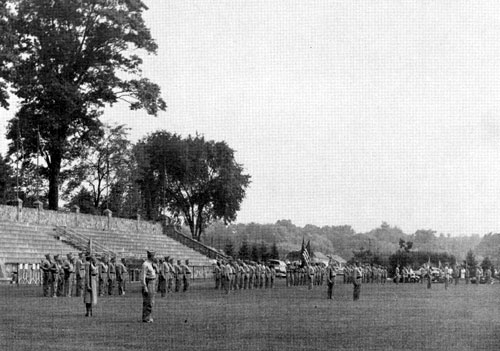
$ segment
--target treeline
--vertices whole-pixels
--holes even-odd
[[[224,253],[229,256],[239,259],[244,260],[250,260],[256,262],[260,261],[264,262],[270,259],[280,259],[280,257],[276,243],[274,243],[270,246],[266,245],[266,243],[262,242],[259,244],[254,243],[251,246],[245,239],[237,249],[230,240],[224,245]]]
[[[451,256],[461,260],[465,259],[467,252],[472,249],[477,256],[489,256],[493,259],[494,255],[488,254],[478,249],[486,245],[480,245],[482,238],[478,235],[455,237],[445,234],[439,234],[432,230],[423,229],[411,234],[404,233],[401,229],[383,222],[380,227],[364,233],[358,233],[349,225],[319,227],[312,225],[301,227],[295,225],[289,220],[280,220],[273,224],[259,224],[255,223],[227,225],[217,222],[207,228],[203,240],[205,244],[222,250],[229,241],[236,247],[240,247],[244,241],[258,245],[263,242],[268,245],[276,244],[280,257],[285,257],[288,252],[300,250],[303,239],[310,241],[313,251],[317,251],[327,254],[335,254],[347,260],[352,259],[356,252],[364,252],[368,251],[389,263],[389,257],[400,250],[400,240],[412,244],[410,252],[420,253],[421,257],[415,259],[419,262],[430,255],[432,260],[444,262],[446,259],[451,260]],[[495,243],[497,252],[500,246],[500,236],[490,235],[486,238]]]

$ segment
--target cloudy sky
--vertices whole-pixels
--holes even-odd
[[[375,228],[385,221],[411,234],[418,229],[430,229],[454,235],[500,231],[500,1],[440,1],[268,1],[163,1],[145,0],[150,9],[144,16],[160,46],[157,56],[145,57],[144,74],[162,86],[168,110],[155,118],[119,105],[105,111],[105,120],[128,124],[134,141],[157,129],[164,129],[184,135],[200,133],[209,139],[224,140],[236,151],[237,160],[253,178],[237,222],[273,223],[279,219],[289,219],[296,224],[334,225],[351,224],[359,233]],[[3,125],[10,114],[0,110]]]

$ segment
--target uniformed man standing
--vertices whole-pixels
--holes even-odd
[[[221,269],[219,260],[217,260],[216,263],[213,264],[213,275],[215,283],[215,288],[217,291],[220,287],[221,279]]]
[[[114,290],[115,286],[116,276],[116,258],[113,256],[111,259],[111,261],[108,266],[108,295],[113,295]]]
[[[335,267],[333,266],[333,262],[331,259],[326,270],[327,291],[327,295],[328,299],[332,299],[333,293],[333,288],[335,283],[336,273]]]
[[[98,273],[99,286],[99,290],[98,295],[100,296],[104,296],[106,290],[107,276],[108,265],[107,264],[107,257],[102,257],[98,264],[98,268],[99,274]]]
[[[177,264],[174,264],[173,266],[174,270],[175,288],[175,292],[179,292],[180,288],[182,274],[182,270],[180,266],[181,265],[181,261],[179,260],[177,260]]]
[[[56,255],[55,258],[58,273],[57,284],[57,296],[61,296],[60,297],[64,296],[64,292],[65,272],[63,268],[63,260],[61,255]]]
[[[63,294],[67,297],[71,297],[74,275],[74,262],[73,257],[71,253],[68,253],[66,259],[63,263],[64,277],[64,290]]]
[[[183,284],[183,292],[185,292],[188,290],[190,281],[191,279],[192,272],[189,266],[189,260],[185,260],[185,263],[181,266],[182,270]]]
[[[50,270],[50,293],[52,297],[57,297],[57,293],[59,276],[59,268],[57,263],[55,257],[53,258],[49,254]]]
[[[158,285],[158,292],[160,292],[162,298],[166,296],[166,275],[165,262],[163,258],[159,258],[159,266]]]
[[[361,284],[363,276],[359,261],[358,263],[357,261],[353,269],[353,277],[352,275],[354,288],[353,291],[353,300],[355,301],[359,300],[360,294]]]
[[[118,262],[117,262],[115,267],[116,271],[116,279],[118,287],[118,295],[123,296],[121,295],[125,295],[125,283],[126,279],[127,269],[125,265],[125,259],[123,258]]]
[[[85,275],[85,269],[84,256],[83,252],[79,252],[78,257],[75,262],[76,287],[76,296],[79,297],[82,295],[83,291],[83,282]]]
[[[43,296],[48,298],[49,294],[50,287],[51,281],[51,274],[50,270],[51,262],[51,256],[52,255],[49,254],[45,255],[45,259],[42,260],[40,267],[42,271],[42,278]]]
[[[153,265],[155,252],[151,251],[147,251],[147,258],[142,265],[141,273],[142,293],[143,299],[142,322],[149,323],[153,322],[152,314],[152,310],[154,303],[157,273]]]

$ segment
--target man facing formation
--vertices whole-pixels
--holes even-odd
[[[153,251],[147,251],[147,258],[142,265],[141,273],[142,293],[143,299],[142,322],[149,323],[153,323],[152,313],[152,309],[154,304],[155,290],[155,286],[157,275],[156,271],[153,264],[155,252]]]
[[[352,274],[354,288],[353,291],[353,300],[355,301],[359,300],[360,294],[361,284],[363,275],[362,272],[359,262],[356,262],[355,266],[353,269],[353,276]]]
[[[333,287],[335,283],[336,273],[336,271],[333,265],[333,261],[331,259],[326,270],[326,276],[327,286],[328,288],[327,293],[328,299],[332,299],[333,293]]]

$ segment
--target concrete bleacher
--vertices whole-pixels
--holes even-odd
[[[45,226],[29,225],[24,223],[0,222],[0,258],[5,263],[39,263],[46,253],[57,254],[63,254],[76,251],[73,247],[58,240],[54,237],[54,227],[50,226]]]
[[[192,249],[161,233],[150,232],[146,233],[136,233],[114,230],[100,230],[80,228],[68,228],[70,232],[74,231],[87,238],[104,246],[118,255],[125,256],[132,256],[143,259],[146,255],[146,250],[152,250],[156,251],[158,257],[170,256],[176,260],[182,260],[189,259],[191,266],[209,266],[213,263],[208,257]]]

